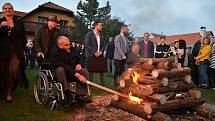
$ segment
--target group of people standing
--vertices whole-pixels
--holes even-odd
[[[129,45],[128,32],[128,27],[125,25],[121,25],[119,34],[115,37],[110,38],[110,44],[106,47],[104,38],[102,34],[103,26],[101,22],[94,22],[94,27],[91,31],[87,33],[84,42],[84,62],[80,55],[80,52],[76,52],[74,48],[71,46],[71,42],[57,27],[57,16],[51,15],[48,19],[47,24],[41,27],[35,32],[34,39],[34,50],[37,58],[46,58],[53,66],[57,80],[60,81],[63,86],[66,99],[66,103],[69,103],[70,99],[69,83],[73,81],[77,81],[77,99],[88,101],[91,101],[87,91],[86,80],[94,81],[93,74],[95,72],[100,74],[101,85],[105,85],[105,76],[104,74],[107,70],[107,62],[105,56],[108,58],[108,63],[111,63],[112,72],[114,72],[114,84],[116,89],[119,85],[118,78],[122,74],[126,67],[131,67],[140,57],[147,58],[165,58],[174,56],[179,63],[183,66],[184,65],[186,50],[186,42],[182,40],[175,41],[172,45],[167,45],[165,36],[160,37],[161,43],[155,48],[153,43],[149,38],[150,34],[148,32],[144,33],[143,39],[135,43],[131,46]],[[0,19],[0,88],[5,95],[4,97],[5,101],[10,102],[13,100],[12,93],[18,83],[22,82],[21,84],[28,88],[28,82],[25,75],[24,68],[24,62],[26,54],[26,39],[24,26],[21,21],[14,19],[13,15],[14,11],[13,6],[9,3],[5,3],[2,8],[5,16],[4,18]],[[209,63],[213,73],[215,70],[215,44],[212,46],[209,45],[210,41],[205,37],[202,42],[196,44],[193,49],[193,58],[197,67],[199,78],[198,78],[200,86],[209,87],[208,74]],[[212,74],[213,84],[214,86],[214,74]],[[193,78],[197,76],[193,74]],[[104,54],[106,49],[106,54]]]

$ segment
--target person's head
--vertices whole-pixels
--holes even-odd
[[[208,38],[204,38],[203,41],[203,45],[209,45],[210,44],[210,40]]]
[[[149,39],[150,34],[147,32],[145,32],[144,35],[144,41],[148,41]]]
[[[215,37],[213,37],[212,40],[213,43],[215,43]]]
[[[165,36],[161,36],[160,39],[161,43],[165,43],[165,39],[166,40]]]
[[[93,25],[94,26],[94,30],[97,32],[101,32],[103,28],[103,24],[101,22],[97,21],[95,21]]]
[[[11,3],[6,3],[2,6],[2,10],[5,16],[13,16],[14,12],[14,11],[13,7]]]
[[[113,37],[109,37],[109,42],[112,42],[113,41]]]
[[[52,15],[48,17],[48,26],[51,31],[53,29],[56,28],[58,20],[57,17],[58,16]]]
[[[120,29],[120,33],[122,33],[126,35],[128,33],[128,29],[127,25],[122,25]]]
[[[59,36],[57,40],[57,44],[60,49],[62,49],[66,50],[66,52],[70,53],[70,41],[68,37],[64,36]]]
[[[138,53],[139,55],[140,47],[138,43],[134,43],[136,44],[133,44],[131,49],[133,53],[137,55]]]
[[[177,39],[174,43],[174,47],[178,49],[179,47],[179,41]]]

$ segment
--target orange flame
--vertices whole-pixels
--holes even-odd
[[[133,102],[140,104],[141,104],[141,103],[143,100],[137,97],[132,96],[132,94],[133,93],[129,92],[129,99]]]
[[[138,83],[139,78],[140,80],[140,75],[136,72],[135,71],[132,75],[133,81],[134,83]]]

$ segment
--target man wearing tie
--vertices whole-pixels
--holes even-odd
[[[129,51],[129,46],[128,41],[129,41],[127,37],[126,36],[128,32],[128,27],[126,25],[122,25],[120,29],[120,34],[116,36],[114,41],[115,45],[114,56],[114,63],[115,67],[114,80],[114,82],[116,88],[119,84],[117,78],[122,74],[125,69],[126,61],[127,57],[126,57]]]
[[[154,45],[152,41],[150,40],[149,39],[149,35],[151,35],[147,32],[145,33],[144,34],[144,39],[143,40],[139,42],[140,46],[140,56],[144,58],[153,58],[154,56]]]

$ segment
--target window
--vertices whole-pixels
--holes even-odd
[[[60,20],[60,26],[67,26],[68,25],[68,21],[66,20]]]
[[[38,22],[41,23],[47,23],[47,21],[48,17],[46,17],[38,16]]]

